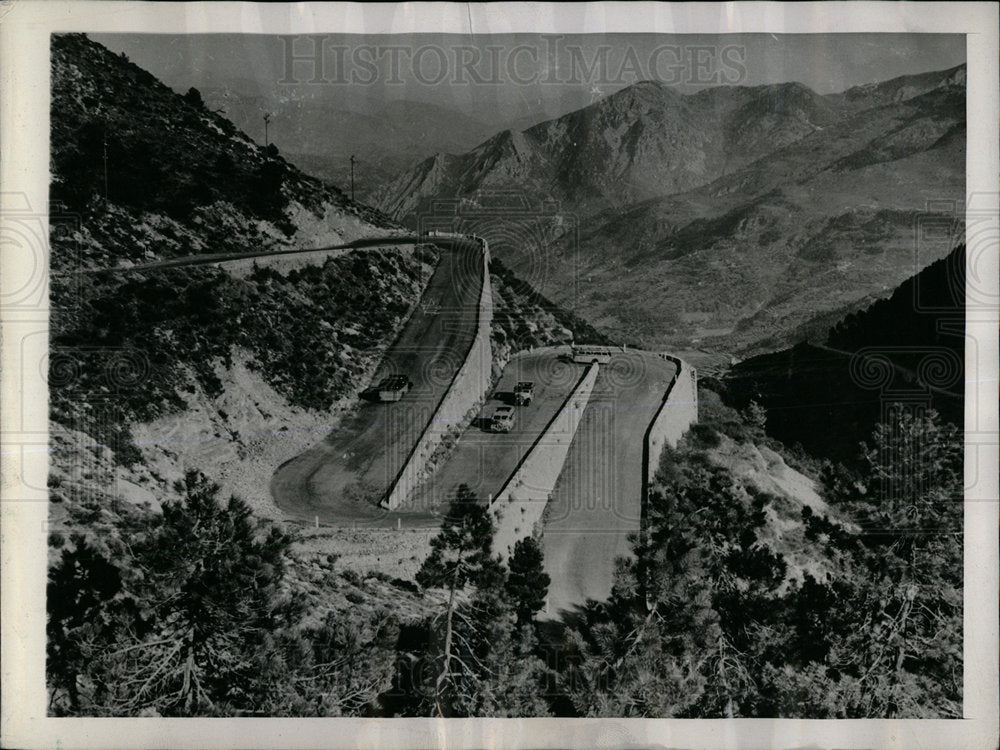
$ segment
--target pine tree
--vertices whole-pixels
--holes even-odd
[[[468,584],[481,581],[488,585],[502,585],[499,562],[492,555],[493,524],[488,512],[466,485],[462,484],[439,533],[431,542],[431,553],[418,571],[417,582],[425,588],[445,589],[446,597],[443,614],[445,633],[440,655],[436,658],[438,670],[432,689],[435,713],[442,717],[448,715],[452,698],[461,688],[459,677],[463,666],[457,654],[458,647],[455,641],[455,624],[459,595]]]
[[[859,509],[865,521],[898,534],[906,530],[917,532],[928,530],[939,532],[944,526],[952,532],[960,527],[963,449],[960,432],[954,425],[943,423],[936,412],[916,413],[898,404],[891,408],[887,421],[877,424],[870,444],[862,445],[862,459],[867,481],[869,498]]]
[[[545,603],[551,578],[544,570],[542,549],[534,537],[526,537],[516,542],[509,564],[509,572],[506,585],[508,595],[514,603],[519,625],[530,623],[536,613],[541,610]]]
[[[200,108],[204,106],[203,98],[199,90],[194,87],[190,87],[183,97],[190,105]]]
[[[262,531],[252,520],[249,508],[235,497],[224,506],[217,498],[219,488],[194,471],[174,486],[181,499],[163,503],[163,512],[122,521],[111,530],[115,538],[101,541],[110,549],[107,557],[80,536],[51,571],[49,589],[50,681],[67,699],[54,695],[57,712],[99,715],[133,715],[142,711],[174,716],[207,715],[259,710],[272,688],[276,672],[266,669],[276,655],[271,634],[287,625],[292,611],[278,592],[291,539],[274,526]]]
[[[853,625],[834,629],[830,659],[844,676],[837,686],[840,714],[852,717],[924,717],[961,715],[961,649],[963,562],[962,548],[963,490],[961,433],[952,425],[942,423],[936,412],[914,413],[899,405],[892,407],[886,421],[876,426],[871,442],[862,446],[862,483],[866,491],[848,497],[846,506],[864,526],[863,544],[855,552],[845,583],[853,589],[837,605],[848,609]]]

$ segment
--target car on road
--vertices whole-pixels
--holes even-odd
[[[378,397],[380,401],[398,401],[412,388],[413,384],[407,377],[399,375],[384,378],[376,387]]]
[[[514,409],[510,406],[502,406],[497,408],[493,414],[491,422],[491,428],[493,432],[510,432],[514,424]]]
[[[519,381],[514,388],[514,399],[516,405],[523,406],[530,405],[533,398],[534,383],[530,381]]]
[[[609,363],[614,348],[606,346],[582,345],[573,345],[571,352],[572,362],[587,364],[592,363]]]

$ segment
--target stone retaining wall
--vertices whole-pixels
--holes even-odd
[[[571,444],[588,403],[598,375],[599,365],[595,363],[590,365],[571,393],[523,458],[496,497],[491,499],[490,506],[497,528],[494,539],[494,550],[508,558],[517,540],[533,534],[564,466]]]
[[[665,445],[675,446],[691,424],[696,423],[698,418],[697,379],[696,369],[677,357],[661,352],[660,357],[676,365],[677,371],[665,392],[663,400],[647,431],[643,462],[644,482],[648,484],[654,477],[659,465],[660,456]]]
[[[493,305],[489,272],[490,250],[485,239],[474,237],[481,245],[483,256],[483,278],[477,312],[476,331],[468,353],[446,392],[396,479],[386,498],[380,505],[391,510],[399,507],[428,476],[431,469],[428,462],[450,433],[457,433],[474,417],[485,398],[490,385],[492,358],[490,335],[493,312]],[[438,232],[435,236],[460,236]]]

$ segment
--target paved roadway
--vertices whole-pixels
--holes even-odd
[[[603,600],[610,594],[616,558],[632,555],[628,535],[639,530],[642,486],[642,455],[646,431],[662,399],[666,387],[675,370],[674,365],[648,352],[615,353],[610,363],[601,366],[593,394],[583,417],[547,511],[543,540],[545,567],[552,580],[546,609],[540,614],[541,618],[555,619],[592,599]]]
[[[500,490],[523,456],[556,413],[585,371],[585,365],[575,364],[568,360],[569,347],[549,347],[515,355],[507,365],[480,416],[461,436],[445,463],[415,495],[410,504],[411,510],[443,512],[461,484],[467,484],[479,498],[485,501]],[[530,406],[515,406],[515,424],[510,433],[492,433],[487,430],[486,421],[500,405],[513,405],[513,387],[520,380],[534,381],[534,397]]]
[[[180,267],[200,266],[256,258],[273,258],[329,251],[338,251],[394,245],[411,245],[428,242],[428,238],[412,235],[391,236],[363,238],[336,245],[314,248],[300,248],[277,250],[269,249],[248,251],[236,253],[206,253],[167,259],[129,266],[118,266],[90,269],[78,269],[68,272],[63,272],[64,275],[79,275],[105,273],[143,272]],[[435,244],[441,245],[448,240],[436,239]]]
[[[418,306],[396,341],[390,346],[374,377],[373,384],[390,374],[403,374],[415,383],[410,392],[399,402],[381,403],[364,401],[322,442],[280,466],[271,479],[271,491],[277,505],[290,516],[312,521],[315,515],[326,524],[357,526],[432,526],[441,521],[430,513],[409,511],[391,513],[377,506],[401,469],[467,353],[473,339],[483,271],[482,251],[476,241],[438,238],[433,242],[442,248],[442,256]]]

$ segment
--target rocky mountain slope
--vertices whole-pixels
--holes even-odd
[[[579,233],[547,245],[503,248],[496,254],[515,266],[543,255],[557,268],[543,292],[557,302],[585,312],[590,321],[613,336],[652,346],[750,352],[783,345],[807,321],[860,306],[899,284],[908,273],[944,255],[961,234],[957,220],[949,243],[914,243],[915,221],[953,219],[964,199],[965,115],[965,67],[961,66],[821,96],[798,84],[758,87],[716,87],[685,97],[650,81],[637,84],[584,109],[518,133],[505,130],[462,156],[440,155],[399,176],[376,196],[379,207],[404,221],[414,221],[437,197],[462,198],[474,205],[482,194],[517,189],[530,204],[549,199],[579,222]]]
[[[58,569],[96,560],[103,576],[119,565],[126,577],[148,570],[128,557],[147,538],[137,528],[162,529],[167,509],[183,495],[178,486],[199,471],[218,484],[220,508],[234,494],[247,506],[228,504],[228,527],[196,518],[191,542],[211,526],[223,535],[205,569],[219,571],[219,549],[235,554],[234,525],[255,536],[259,518],[274,515],[266,485],[275,466],[323,437],[370,379],[380,358],[416,304],[438,258],[429,246],[377,246],[318,258],[305,265],[266,255],[249,264],[142,269],[147,262],[193,255],[313,247],[401,233],[395,222],[289,165],[275,149],[262,149],[225,119],[207,110],[196,94],[178,95],[141,69],[79,34],[52,37],[52,181],[50,347],[47,369],[50,400],[49,615],[53,622],[69,610],[70,623],[101,620],[85,602],[87,584],[71,574],[64,590],[57,585]],[[305,605],[288,632],[309,632],[320,621],[364,639],[390,600],[403,619],[423,616],[428,606],[411,584],[348,569],[297,529],[290,529],[294,542],[271,571],[287,571],[270,604],[292,599]],[[61,675],[71,684],[69,705],[54,700],[55,711],[79,711],[78,694],[94,697],[61,658],[67,653],[50,639],[49,684],[56,694]],[[175,541],[164,545],[161,559],[192,567]],[[132,714],[148,696],[132,691],[114,715]],[[109,604],[117,613],[129,609],[134,590]],[[140,653],[112,636],[108,653]],[[161,587],[153,591],[154,608],[174,598]],[[176,622],[176,614],[156,613],[154,626]],[[375,651],[366,647],[357,652],[367,666]],[[155,679],[145,655],[136,667]],[[143,715],[155,716],[166,709],[147,706]],[[86,650],[83,663],[99,661]]]
[[[945,254],[960,238],[965,176],[964,91],[947,87],[898,104],[868,110],[781,149],[750,166],[694,191],[651,201],[614,216],[606,213],[583,224],[578,252],[588,276],[583,302],[596,312],[592,321],[627,335],[733,352],[754,352],[786,344],[799,325],[822,314],[859,304],[886,293],[911,273]],[[928,242],[917,234],[921,220],[950,226],[948,242]],[[623,288],[636,289],[626,279],[641,268],[642,304],[618,306]],[[629,324],[634,308],[660,324],[657,329]]]
[[[455,156],[453,150],[427,159],[375,193],[375,204],[400,220],[409,218],[431,198],[471,197],[480,190],[516,187],[533,199],[553,199],[588,212],[600,205],[618,207],[651,197],[683,192],[719,178],[860,111],[908,99],[964,77],[962,68],[850,89],[842,94],[823,96],[796,82],[754,87],[726,86],[705,89],[695,94],[681,95],[668,85],[653,81],[641,81],[582,109],[521,131],[503,130],[466,153]]]
[[[881,517],[887,499],[830,496],[806,456],[801,463],[761,431],[772,415],[752,405],[741,414],[702,390],[702,422],[661,459],[634,565],[623,563],[610,600],[589,606],[545,638],[531,619],[546,597],[540,557],[516,552],[508,568],[492,566],[490,521],[478,503],[459,504],[442,534],[309,529],[293,523],[269,524],[267,481],[275,466],[335,428],[420,297],[438,256],[432,246],[369,246],[302,263],[268,255],[248,264],[148,268],[144,261],[207,253],[320,245],[348,239],[394,235],[393,222],[289,166],[275,149],[262,150],[203,106],[197,94],[177,95],[131,64],[81,36],[58,36],[53,43],[53,210],[51,245],[50,477],[47,679],[49,713],[84,716],[426,716],[442,691],[434,676],[455,670],[445,696],[474,696],[446,709],[450,716],[796,716],[826,718],[961,716],[961,549],[952,542],[961,505],[960,440],[952,429],[937,474],[909,483],[921,496],[905,498],[907,514],[937,500],[921,520],[938,533],[913,535],[897,519]],[[601,334],[498,261],[490,267],[495,305],[493,335],[496,365],[514,350],[568,339],[602,341]],[[912,289],[834,330],[829,346],[864,347],[907,302]],[[443,616],[452,617],[471,671],[442,653]],[[450,597],[438,576],[456,553],[472,585]],[[850,516],[866,506],[876,540],[853,535]],[[887,442],[873,455],[912,456],[912,444]],[[895,650],[903,622],[921,651]],[[930,341],[924,320],[900,343]],[[950,285],[919,287],[933,296]]]
[[[400,234],[395,222],[289,165],[275,149],[261,149],[226,120],[205,108],[197,95],[179,96],[141,69],[81,35],[57,35],[52,42],[52,155],[51,350],[48,364],[53,439],[69,446],[94,446],[54,452],[53,476],[78,495],[121,488],[126,496],[143,499],[165,492],[188,464],[225,480],[225,466],[249,462],[231,476],[247,478],[246,466],[269,450],[294,452],[303,435],[315,440],[332,421],[331,408],[354,397],[416,302],[437,260],[434,252],[424,248],[370,249],[314,260],[314,266],[275,272],[266,255],[255,262],[259,268],[191,267],[144,272],[130,268],[150,261],[202,254],[318,247],[356,239]],[[111,458],[113,479],[97,480],[100,457]]]
[[[198,255],[321,246],[363,238],[397,236],[403,230],[381,213],[350,200],[337,188],[301,173],[274,149],[264,149],[204,105],[197,94],[178,95],[143,70],[79,34],[53,37],[52,194],[57,204],[52,227],[51,328],[49,369],[54,528],[87,501],[113,508],[121,499],[156,505],[192,466],[247,502],[258,516],[280,517],[267,488],[274,468],[318,441],[349,411],[416,304],[439,258],[432,246],[394,245],[317,255],[267,256],[207,266],[143,269],[150,262]],[[496,311],[494,333],[498,365],[515,349],[597,333],[538,294],[498,262],[493,269]],[[419,564],[425,553],[403,555],[403,547],[427,547],[427,534],[403,543],[368,537],[348,534],[323,542],[355,556],[366,568],[394,572],[402,564]],[[107,142],[107,189],[103,178]]]
[[[348,199],[339,188],[319,182],[288,163],[276,149],[262,149],[225,118],[207,108],[196,89],[181,97],[141,68],[79,34],[52,36],[52,202],[83,217],[84,232],[76,241],[86,246],[82,261],[116,265],[148,259],[147,251],[159,258],[238,249],[304,247],[317,238],[327,243],[392,232],[398,225],[377,211]],[[127,227],[137,235],[128,241],[119,233]],[[65,256],[55,256],[56,271]],[[100,258],[97,244],[106,249]]]
[[[831,121],[834,115],[821,98],[797,84],[728,90],[724,96],[714,89],[694,96],[682,96],[665,84],[644,80],[580,110],[521,131],[504,130],[463,155],[437,154],[396,179],[374,195],[375,205],[402,220],[423,209],[427,198],[469,196],[481,191],[515,186],[531,199],[555,199],[566,205],[585,210],[600,206],[620,206],[648,197],[684,191],[718,177],[784,143],[792,141]],[[773,105],[776,100],[783,102],[780,110]]]

